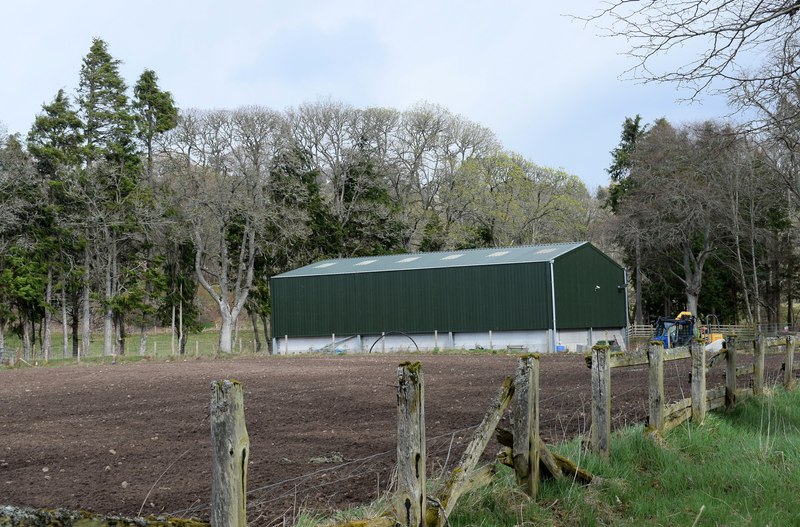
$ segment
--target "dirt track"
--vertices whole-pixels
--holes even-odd
[[[252,446],[248,479],[250,520],[253,525],[271,525],[275,519],[293,516],[298,507],[329,508],[370,501],[385,491],[390,481],[395,445],[395,370],[401,360],[422,360],[426,383],[426,415],[430,474],[436,476],[457,461],[466,442],[506,375],[513,374],[517,359],[509,355],[377,355],[326,357],[273,357],[22,370],[0,372],[0,505],[73,508],[130,515],[159,513],[207,518],[210,489],[210,441],[208,414],[211,380],[234,378],[244,383],[247,423]],[[558,442],[588,430],[590,411],[590,372],[580,355],[549,355],[542,358],[541,375],[542,436],[549,442]],[[612,372],[612,412],[615,427],[642,422],[646,414],[646,367],[635,367]],[[688,360],[666,364],[666,383],[669,400],[688,396]],[[776,377],[780,362],[769,360],[768,377]],[[490,445],[488,452],[495,453],[498,445]],[[718,380],[711,376],[709,388]]]

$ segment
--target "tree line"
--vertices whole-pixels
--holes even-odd
[[[359,109],[337,101],[323,100],[280,111],[257,105],[230,110],[178,109],[170,93],[159,86],[156,72],[145,70],[130,90],[104,40],[94,39],[81,65],[78,85],[73,94],[60,90],[42,108],[26,137],[2,134],[0,145],[0,352],[8,329],[20,334],[24,356],[29,357],[35,343],[53,357],[51,329],[60,324],[64,333],[63,356],[86,355],[95,325],[101,325],[104,355],[125,354],[125,336],[133,327],[140,333],[140,354],[146,353],[148,329],[156,325],[176,328],[182,353],[188,332],[199,329],[198,291],[201,287],[216,305],[221,326],[219,351],[230,353],[235,322],[246,312],[269,346],[269,276],[323,258],[553,242],[595,237],[595,219],[605,214],[580,179],[561,170],[544,167],[504,149],[491,130],[436,105],[421,103],[405,111],[386,108]],[[256,330],[256,348],[263,346]]]
[[[798,158],[800,151],[800,19],[796,0],[680,0],[666,5],[655,0],[636,2],[613,0],[584,20],[602,26],[608,36],[624,37],[633,65],[627,73],[640,81],[670,83],[689,90],[691,100],[705,93],[726,94],[731,108],[740,116],[737,124],[714,122],[675,126],[663,118],[645,126],[638,116],[625,120],[619,145],[612,153],[608,205],[613,211],[616,237],[635,282],[634,319],[641,324],[649,314],[684,305],[694,312],[722,314],[726,321],[746,320],[750,322],[795,325],[794,304],[798,293],[796,244],[800,177]],[[663,59],[677,48],[687,46],[698,51],[686,64]]]
[[[221,325],[219,351],[230,353],[237,321],[246,313],[255,328],[256,348],[269,347],[269,277],[323,258],[589,240],[628,267],[632,294],[632,321],[640,323],[687,308],[695,314],[715,314],[728,323],[743,321],[793,324],[798,267],[793,245],[797,227],[800,84],[792,68],[795,55],[770,58],[764,67],[788,73],[771,75],[767,70],[736,82],[733,101],[752,109],[757,119],[742,126],[721,121],[675,125],[664,118],[645,124],[638,115],[624,120],[619,145],[610,152],[609,185],[592,196],[577,176],[539,165],[505,149],[491,130],[434,104],[420,103],[406,110],[356,107],[326,99],[281,111],[255,105],[231,110],[178,109],[170,93],[159,86],[156,72],[145,70],[130,90],[105,42],[96,38],[83,60],[75,93],[60,90],[42,108],[26,137],[0,134],[0,353],[8,330],[19,334],[27,357],[36,343],[52,356],[50,329],[60,324],[64,334],[63,356],[86,354],[95,327],[102,326],[103,354],[125,353],[126,332],[139,332],[139,353],[145,354],[149,327],[172,326],[183,353],[187,334],[200,328],[198,297],[201,290],[215,303]],[[649,1],[631,15],[640,29],[647,25],[647,10],[659,7]],[[792,9],[778,13],[795,26]]]

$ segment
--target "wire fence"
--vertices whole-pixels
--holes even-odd
[[[392,448],[372,454],[328,463],[296,475],[256,486],[247,492],[247,512],[252,524],[265,525],[294,525],[304,511],[337,508],[344,504],[368,503],[390,495],[395,484],[394,469],[396,449]],[[549,443],[561,442],[587,433],[590,425],[591,388],[587,383],[576,380],[573,386],[543,386],[543,396],[540,400],[541,409],[540,426],[542,437]],[[442,480],[456,465],[470,439],[471,432],[479,426],[477,422],[471,425],[453,429],[428,437],[426,443],[429,475],[432,480]],[[641,393],[646,393],[646,384],[631,381],[631,377],[647,374],[645,369],[633,368],[617,376],[624,388],[612,394],[616,401],[630,401],[625,405],[615,405],[614,428],[641,422],[646,416],[647,410],[642,402]],[[197,503],[169,514],[176,517],[206,516],[210,509],[210,502]],[[311,394],[321,391],[316,388],[305,388],[302,393]],[[576,368],[583,368],[583,361],[576,356]],[[487,392],[493,392],[494,388],[487,388]]]
[[[324,461],[322,465],[295,475],[257,485],[247,492],[247,511],[252,524],[272,526],[294,525],[300,516],[310,510],[323,510],[373,502],[389,496],[394,488],[395,478],[394,472],[396,448],[389,448],[367,455]],[[575,378],[571,381],[543,383],[540,404],[540,428],[543,439],[548,443],[560,443],[588,433],[591,417],[591,386],[577,373],[585,366],[581,357],[575,357]],[[613,429],[642,423],[647,417],[648,367],[644,365],[613,370],[611,395],[613,399],[611,420]],[[479,426],[476,419],[475,424],[446,430],[428,437],[426,442],[429,479],[442,481],[460,459],[473,431]],[[668,400],[681,400],[690,394],[689,364],[685,361],[671,361],[665,371]],[[172,511],[169,515],[177,517],[207,517],[211,503],[198,501],[185,508]],[[325,388],[306,387],[296,393],[313,397],[325,397]],[[780,357],[776,356],[768,362],[769,377],[778,377]],[[487,395],[494,392],[496,387],[486,386]],[[492,458],[491,445],[485,459]],[[207,426],[204,421],[198,427]]]

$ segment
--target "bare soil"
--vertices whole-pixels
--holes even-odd
[[[403,360],[422,360],[425,379],[429,479],[454,465],[506,375],[513,375],[517,357],[504,354],[371,355],[340,356],[244,357],[222,360],[203,360],[29,369],[0,372],[0,505],[79,509],[128,515],[164,514],[208,519],[210,492],[210,435],[208,418],[211,380],[230,378],[243,382],[251,453],[248,477],[248,513],[252,525],[276,525],[294,517],[301,508],[327,510],[370,501],[383,494],[391,484],[396,432],[396,366]],[[546,442],[557,443],[588,431],[591,411],[590,371],[581,356],[562,354],[541,357],[541,430]],[[612,413],[614,428],[643,422],[647,412],[647,367],[632,367],[612,372]],[[688,361],[676,361],[665,364],[668,401],[689,396]],[[768,357],[767,378],[778,378],[781,357]],[[713,369],[708,388],[722,382],[722,368]],[[500,448],[495,443],[486,450],[489,458]]]

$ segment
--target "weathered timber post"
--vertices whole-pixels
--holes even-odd
[[[592,449],[596,453],[608,458],[610,451],[611,415],[611,392],[610,347],[606,345],[598,345],[592,347],[592,416],[591,437]]]
[[[785,366],[785,375],[784,384],[786,389],[790,390],[794,388],[794,375],[793,371],[794,365],[795,337],[793,336],[787,336]]]
[[[725,400],[725,405],[727,410],[734,409],[736,402],[736,337],[731,336],[727,339],[726,346],[726,367]]]
[[[426,527],[426,496],[425,492],[426,476],[426,452],[424,402],[424,383],[421,364],[417,362],[404,362],[399,365],[397,372],[398,381],[397,404],[398,427],[397,432],[397,492],[394,502],[396,520],[405,527]]]
[[[661,343],[650,343],[648,350],[649,372],[648,380],[649,388],[649,420],[647,432],[662,435],[664,428],[664,366],[663,353],[664,349]]]
[[[692,371],[691,388],[692,410],[692,421],[698,424],[703,424],[707,410],[706,377],[707,376],[706,359],[706,352],[704,343],[699,340],[693,339],[690,344],[690,350],[692,358]]]
[[[760,334],[754,344],[755,350],[753,380],[753,394],[759,396],[764,394],[764,377],[765,359],[766,339],[763,334]]]
[[[527,494],[535,499],[538,491],[540,448],[539,425],[539,355],[533,354],[520,357],[516,373],[514,389],[514,399],[513,438],[512,456],[517,482],[524,487]]]
[[[244,527],[246,523],[246,489],[247,467],[249,460],[249,439],[245,423],[242,385],[236,381],[225,380],[212,382],[211,415],[212,469],[211,527]]]

